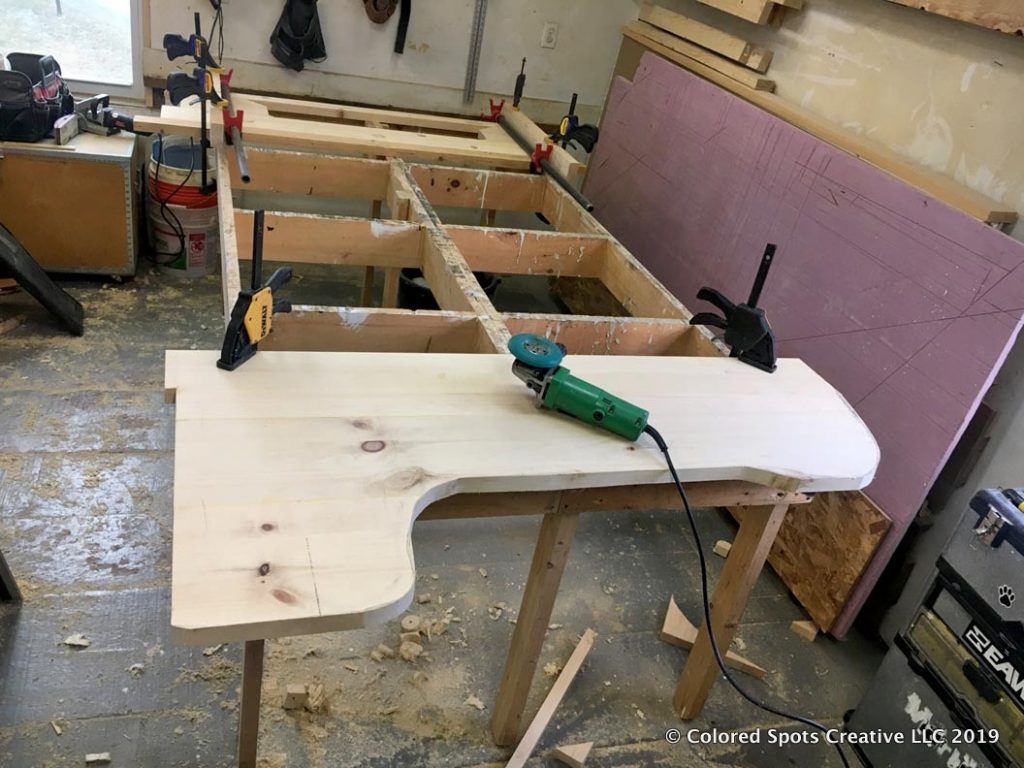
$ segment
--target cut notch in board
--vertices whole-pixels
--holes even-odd
[[[684,39],[745,66],[762,74],[767,70],[772,58],[772,51],[756,45],[751,42],[683,15],[645,1],[641,9],[639,19],[673,35]]]

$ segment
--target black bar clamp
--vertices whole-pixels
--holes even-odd
[[[709,312],[701,312],[692,317],[689,324],[715,327],[725,330],[723,341],[731,348],[731,356],[766,372],[773,373],[777,367],[774,334],[769,324],[764,311],[757,306],[768,272],[776,254],[776,245],[769,243],[765,250],[747,303],[737,305],[717,290],[709,287],[702,287],[696,296],[700,300],[707,301],[722,311],[722,316]]]

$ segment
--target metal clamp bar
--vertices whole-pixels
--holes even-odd
[[[539,164],[544,172],[546,173],[567,192],[588,212],[594,211],[594,204],[581,193],[577,187],[558,171],[545,159],[540,159]],[[498,122],[525,152],[532,157],[535,149],[535,145],[518,133],[505,116],[499,116]]]
[[[221,81],[222,97],[228,102],[223,111],[223,124],[228,142],[234,149],[236,162],[241,180],[245,183],[251,183],[251,176],[248,168],[246,151],[242,137],[244,110],[235,111],[230,86],[230,82],[233,70],[221,75]]]

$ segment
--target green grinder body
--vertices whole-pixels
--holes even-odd
[[[633,441],[639,438],[647,424],[649,412],[611,394],[571,374],[570,370],[560,366],[548,378],[540,401],[542,407],[562,412]]]

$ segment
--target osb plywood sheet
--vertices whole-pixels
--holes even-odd
[[[831,492],[817,495],[811,503],[791,507],[769,555],[769,563],[781,577],[822,631],[829,631],[842,612],[868,564],[892,526],[892,521],[860,492]],[[743,508],[737,507],[729,510],[737,520],[742,520]]]
[[[867,494],[894,522],[832,631],[843,635],[875,583],[1017,335],[1024,306],[1024,245],[1018,242],[649,52],[643,58],[632,83],[619,79],[613,85],[585,189],[602,223],[693,311],[703,309],[694,297],[701,286],[710,284],[738,300],[746,299],[766,241],[780,248],[761,301],[779,338],[779,355],[802,357],[843,393],[872,429],[882,448],[882,464]]]

